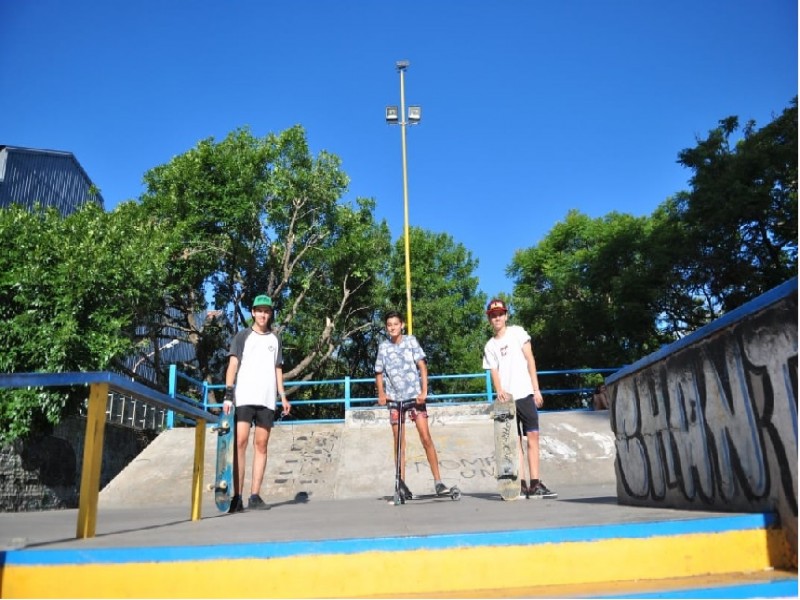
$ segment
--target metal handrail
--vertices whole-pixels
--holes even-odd
[[[109,392],[114,391],[126,394],[167,410],[195,419],[196,424],[194,465],[193,469],[191,519],[195,522],[201,518],[201,498],[205,439],[205,423],[217,423],[218,417],[193,403],[153,389],[112,372],[68,372],[64,373],[22,373],[0,374],[0,389],[89,386],[89,395],[87,403],[86,428],[81,477],[78,518],[76,538],[90,538],[95,536],[99,495],[103,444],[106,421],[106,409]]]
[[[374,383],[374,378],[353,378],[346,376],[341,378],[313,381],[283,381],[286,389],[328,385],[335,386],[343,386],[343,396],[291,401],[293,406],[342,404],[345,411],[372,406],[377,402],[377,396],[353,397],[352,390],[355,384]],[[214,384],[198,380],[178,371],[175,364],[170,366],[169,384],[170,394],[190,402],[196,402],[205,410],[212,410],[222,408],[222,402],[212,403],[208,401],[210,391],[225,389],[225,384]],[[434,404],[438,403],[452,405],[480,402],[491,402],[494,395],[490,372],[486,371],[475,373],[443,375],[429,375],[429,381],[437,381],[481,378],[484,382],[484,389],[480,392],[429,394],[428,401]],[[538,371],[538,376],[603,374],[614,373],[619,368],[585,368],[581,369],[547,370]],[[594,389],[586,386],[577,388],[547,389],[542,391],[543,395],[557,395],[591,393]],[[185,381],[196,388],[202,400],[198,402],[189,396],[178,394],[177,389],[179,380]],[[331,423],[344,422],[344,418],[324,418],[322,419],[304,419],[290,421],[294,423]],[[174,426],[174,416],[168,415],[167,419],[168,427]],[[282,421],[276,421],[276,425],[284,425]]]

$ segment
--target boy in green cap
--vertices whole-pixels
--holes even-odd
[[[234,484],[235,492],[229,512],[240,512],[244,510],[242,495],[246,461],[246,453],[252,424],[255,424],[253,469],[248,509],[261,510],[270,508],[259,495],[266,469],[268,441],[273,426],[277,395],[281,398],[283,414],[288,414],[292,408],[285,395],[282,366],[283,362],[281,339],[271,330],[274,314],[271,298],[265,295],[258,295],[253,302],[252,309],[253,322],[252,326],[237,333],[232,340],[229,353],[229,363],[226,373],[226,387],[223,409],[226,414],[236,405],[236,467],[234,471]]]

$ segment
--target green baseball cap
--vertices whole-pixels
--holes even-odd
[[[273,308],[272,301],[270,297],[266,295],[257,295],[253,302],[252,307],[254,310],[256,307],[265,306]]]

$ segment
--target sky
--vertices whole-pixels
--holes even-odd
[[[219,139],[244,126],[259,138],[302,124],[314,156],[323,150],[338,156],[351,182],[343,202],[366,196],[376,199],[376,218],[386,220],[396,241],[404,228],[401,127],[385,124],[385,106],[400,104],[399,59],[411,63],[404,75],[406,104],[421,105],[422,122],[407,129],[409,225],[449,234],[478,260],[479,288],[489,296],[514,290],[506,271],[516,251],[537,245],[572,208],[596,219],[615,211],[645,217],[667,198],[688,189],[691,172],[676,163],[680,150],[692,147],[727,116],[764,126],[786,109],[798,90],[798,8],[796,0],[452,0],[389,2],[374,0],[218,1],[0,0],[0,144],[72,152],[103,195],[106,210],[143,194],[142,175],[209,138]]]

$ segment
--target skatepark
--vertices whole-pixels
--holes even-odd
[[[0,514],[1,597],[797,597],[797,280],[713,324],[608,377],[611,411],[543,411],[540,416],[541,477],[558,499],[501,501],[494,476],[493,429],[488,402],[430,406],[430,424],[444,481],[461,489],[463,497],[417,500],[394,506],[392,439],[385,408],[354,408],[338,423],[283,422],[273,429],[263,495],[271,510],[221,515],[204,483],[213,481],[214,434],[208,425],[165,430],[98,495],[89,493],[98,480],[104,412],[109,384],[137,391],[136,386],[101,374],[81,374],[91,386],[80,510]],[[433,481],[415,432],[409,426],[406,481],[414,493],[431,493]],[[14,375],[6,385],[25,385]]]
[[[31,514],[0,514],[0,543],[6,548],[2,597],[354,597],[358,596],[441,597],[621,596],[689,589],[753,589],[766,596],[797,589],[796,574],[770,568],[782,546],[770,516],[622,506],[616,501],[615,452],[608,411],[542,412],[541,476],[559,499],[501,501],[493,472],[493,427],[487,403],[472,406],[431,407],[430,422],[445,482],[461,487],[463,498],[414,500],[400,506],[392,505],[393,471],[391,432],[386,409],[359,409],[349,412],[345,424],[282,424],[274,428],[263,495],[272,509],[225,516],[215,509],[212,492],[204,489],[201,520],[189,518],[194,429],[182,427],[164,432],[100,493],[97,534],[89,539],[74,539],[75,510]],[[432,491],[432,478],[414,429],[408,428],[407,485],[418,494]],[[214,435],[207,429],[204,482],[213,481]],[[232,574],[225,589],[208,588],[223,568]],[[249,568],[263,574],[262,584],[242,586]],[[516,565],[512,572],[498,578],[497,560]],[[720,552],[720,543],[741,549],[736,552]],[[678,554],[664,553],[677,546]]]

